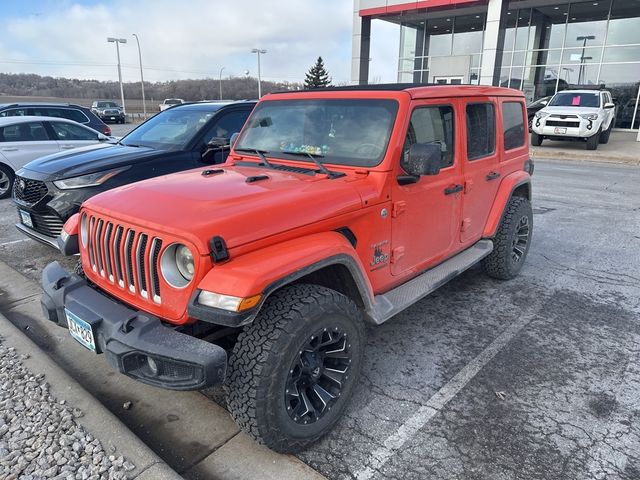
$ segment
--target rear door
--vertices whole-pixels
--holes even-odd
[[[456,116],[457,101],[428,100],[415,102],[411,116],[402,155],[397,167],[396,175],[406,175],[403,165],[408,161],[408,150],[413,143],[436,143],[441,146],[442,156],[441,170],[437,175],[420,177],[416,183],[404,185],[394,182],[393,186],[391,270],[393,275],[400,275],[404,273],[423,270],[449,256],[458,246],[459,219],[462,185],[459,150],[460,143],[456,137],[460,130]]]
[[[97,132],[77,124],[65,122],[53,121],[47,122],[50,126],[58,141],[59,146],[61,150],[67,150],[97,143],[99,141]]]
[[[465,129],[466,138],[462,164],[464,175],[464,192],[462,204],[462,221],[460,227],[460,241],[464,244],[469,244],[480,239],[500,182],[502,173],[499,161],[499,150],[497,146],[497,132],[498,106],[496,98],[490,98],[476,99],[470,98],[464,101]]]
[[[10,164],[16,170],[21,168],[30,161],[52,153],[55,153],[59,151],[58,143],[50,137],[42,122],[28,122],[11,125],[0,128],[0,151]]]

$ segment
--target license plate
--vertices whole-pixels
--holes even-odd
[[[110,120],[116,120],[116,117],[110,117]]]
[[[554,129],[554,133],[559,134],[566,134],[567,128],[565,127],[557,127]]]
[[[95,340],[91,325],[78,317],[67,309],[65,309],[69,331],[72,337],[89,350],[96,352]]]
[[[20,218],[21,218],[21,222],[28,227],[33,228],[34,228],[32,218],[30,213],[22,210],[19,210]]]

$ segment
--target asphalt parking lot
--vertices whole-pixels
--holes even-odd
[[[476,267],[380,327],[370,328],[362,380],[344,419],[329,435],[298,457],[328,478],[477,479],[640,479],[640,196],[638,167],[538,160],[534,177],[534,239],[525,268],[517,279],[507,282],[492,281]],[[0,201],[0,259],[36,282],[43,266],[60,257],[54,251],[22,237],[13,226],[17,216],[9,199]],[[152,411],[140,417],[118,409],[113,411],[144,440],[154,441]],[[175,449],[183,455],[207,441],[194,434],[177,440]],[[107,406],[122,405],[119,392],[89,386]],[[174,467],[181,462],[169,448],[156,452]],[[178,403],[189,396],[171,392],[163,396]],[[34,313],[33,326],[27,334],[38,340],[39,331]],[[220,402],[220,390],[214,389],[206,394]],[[185,412],[197,421],[198,411]],[[78,349],[78,362],[87,354]],[[69,267],[76,261],[61,259]]]

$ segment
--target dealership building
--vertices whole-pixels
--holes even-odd
[[[354,0],[352,82],[364,84],[368,82],[371,35],[371,21],[375,19],[396,24],[400,30],[397,78],[400,82],[498,85],[521,89],[529,101],[552,95],[557,91],[581,85],[603,85],[612,92],[618,106],[616,124],[618,128],[638,128],[640,124],[640,0],[595,0],[585,1],[531,0],[431,0],[416,1],[398,0]]]

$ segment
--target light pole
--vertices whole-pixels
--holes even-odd
[[[257,55],[258,77],[258,98],[262,97],[261,96],[261,74],[260,59],[260,55],[262,54],[266,54],[267,52],[268,51],[264,49],[254,48],[251,51],[251,53],[256,53]]]
[[[222,67],[220,70],[219,75],[219,88],[220,94],[219,92],[220,99],[221,101],[223,97],[222,94],[222,73],[225,68],[226,67]]]
[[[578,77],[578,85],[582,84],[581,83],[584,65],[583,64],[585,59],[590,59],[593,57],[586,57],[584,56],[586,44],[587,40],[594,40],[596,36],[592,35],[588,35],[584,36],[579,36],[575,39],[578,41],[583,41],[583,46],[581,55],[579,72]]]
[[[122,80],[120,59],[119,50],[119,43],[123,43],[123,44],[127,43],[127,39],[120,38],[108,37],[107,40],[110,43],[115,43],[116,47],[117,55],[117,62],[119,82],[121,95],[121,101],[124,115],[126,115],[123,86]]]
[[[143,103],[143,113],[145,120],[147,116],[145,97],[144,85],[143,72],[142,64],[141,51],[139,39],[137,33],[136,35],[135,33],[131,35],[134,36],[136,40],[138,49],[141,80],[142,99]]]

